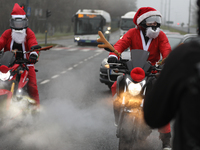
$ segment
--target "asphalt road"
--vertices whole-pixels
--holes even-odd
[[[77,46],[72,39],[53,40],[52,43],[57,42],[64,47],[53,48],[48,51],[41,52],[39,61],[35,66],[39,71],[37,74],[37,80],[41,103],[41,112],[39,116],[36,120],[28,120],[29,125],[16,126],[12,127],[11,125],[6,126],[1,132],[0,137],[0,150],[82,150],[113,150],[118,148],[118,140],[115,135],[116,131],[114,124],[114,118],[112,106],[112,98],[111,93],[107,86],[99,82],[99,69],[102,59],[108,56],[108,52],[105,51],[94,46]],[[161,142],[158,137],[158,133],[155,129],[145,142],[134,149],[141,150],[161,150]],[[114,44],[119,37],[118,33],[116,32],[112,34],[110,42]]]

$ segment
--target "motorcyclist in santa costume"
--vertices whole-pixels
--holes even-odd
[[[9,51],[17,49],[17,50],[25,52],[31,50],[31,46],[38,45],[34,32],[29,28],[28,27],[28,19],[26,18],[26,14],[22,7],[19,6],[19,4],[15,3],[11,14],[12,18],[10,20],[10,25],[11,29],[8,29],[1,35],[0,40],[0,49],[1,51],[4,47],[4,51]],[[36,104],[37,107],[35,108],[39,108],[40,104],[39,95],[37,87],[36,75],[35,70],[34,64],[35,64],[38,58],[38,52],[30,52],[32,53],[23,54],[25,59],[29,59],[32,63],[33,64],[28,64],[29,72],[28,76],[29,80],[27,87],[29,96],[35,100],[37,105]],[[16,55],[17,59],[21,59],[23,56],[18,54]]]
[[[167,38],[164,32],[160,30],[161,20],[161,14],[155,9],[151,7],[141,7],[136,13],[133,19],[133,21],[137,28],[133,28],[129,30],[126,34],[124,34],[123,38],[119,40],[114,44],[114,48],[119,52],[121,53],[130,46],[130,50],[135,49],[141,49],[150,52],[148,60],[150,61],[152,65],[155,65],[160,59],[160,55],[161,53],[163,59],[166,58],[171,51],[171,47]],[[171,133],[170,122],[169,124],[162,128],[157,130],[160,132],[160,139],[162,140],[163,144],[163,150],[171,150],[170,137],[171,139]],[[119,113],[120,106],[119,108],[119,103],[116,98],[113,103],[115,118],[115,125],[118,121]],[[111,52],[108,57],[108,63],[116,63],[118,59],[118,58],[116,54]],[[115,81],[111,88],[112,94],[114,96],[116,92],[116,83]]]

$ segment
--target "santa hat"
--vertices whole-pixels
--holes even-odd
[[[145,73],[143,69],[139,67],[137,67],[133,69],[130,74],[131,77],[134,81],[138,82],[142,81],[145,77]]]
[[[161,12],[159,12],[155,9],[151,7],[141,7],[136,13],[134,16],[133,21],[135,25],[139,25],[143,20],[151,16],[155,15],[162,16],[160,13]]]
[[[1,67],[0,65],[0,70],[2,73],[6,73],[10,70],[9,69],[7,66],[3,65]]]
[[[11,15],[13,19],[16,18],[22,18],[22,19],[26,18],[26,14],[22,7],[20,7],[18,3],[15,3],[15,4],[12,11]]]

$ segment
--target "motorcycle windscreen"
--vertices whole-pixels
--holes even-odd
[[[8,67],[12,66],[15,60],[15,54],[14,53],[10,51],[6,51],[5,53],[4,51],[0,57],[0,65],[4,65]]]
[[[145,65],[149,56],[149,52],[147,51],[135,49],[130,51],[131,53],[131,60],[127,62],[127,66],[129,70],[131,70],[136,67],[144,68]]]

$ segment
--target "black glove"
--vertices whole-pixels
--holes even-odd
[[[29,60],[31,63],[36,63],[37,61],[37,55],[33,53],[31,55],[30,53]]]
[[[108,59],[108,63],[117,63],[118,59],[116,57],[112,56],[111,55]]]

